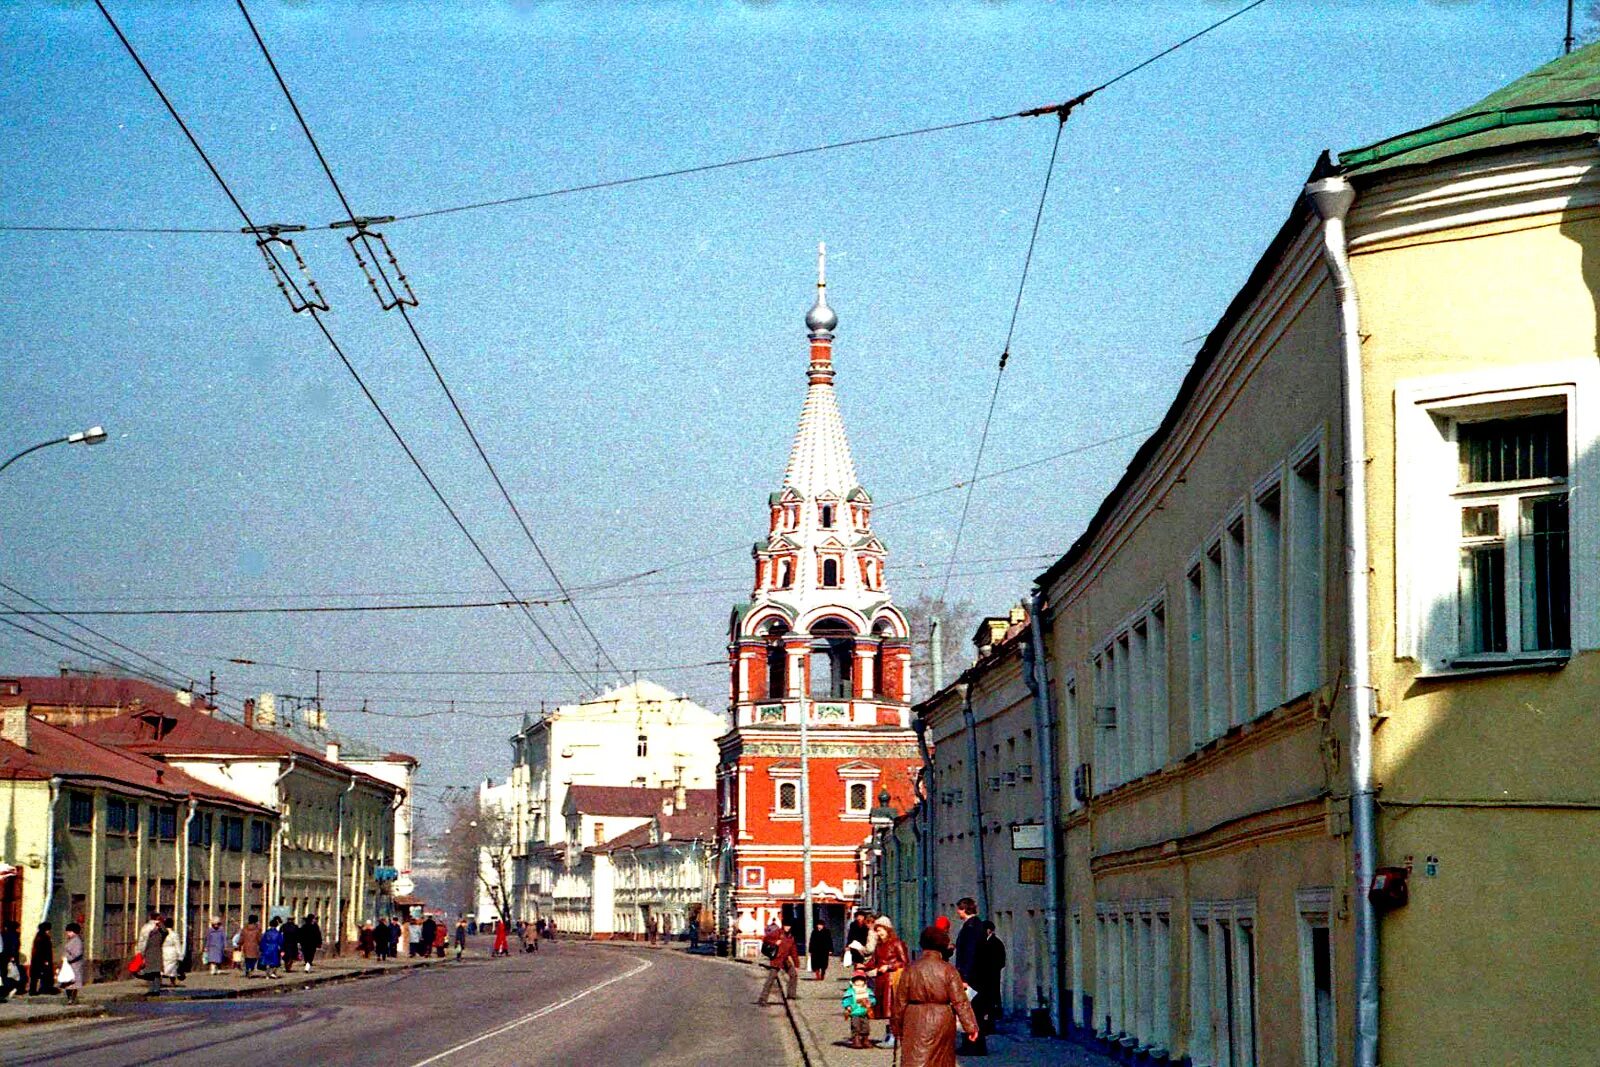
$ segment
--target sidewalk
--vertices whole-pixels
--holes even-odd
[[[227,999],[300,989],[306,986],[400,972],[416,967],[448,963],[454,960],[453,949],[447,958],[405,958],[381,962],[354,954],[318,959],[311,973],[282,971],[282,978],[244,978],[238,968],[211,976],[204,969],[190,973],[177,989],[163,988],[160,1000]],[[0,1004],[0,1028],[28,1024],[94,1017],[105,1014],[114,1003],[145,1000],[149,985],[147,980],[126,979],[92,983],[80,992],[78,1005],[68,1006],[64,995],[29,997],[14,996]],[[484,953],[468,953],[481,958]]]
[[[787,1003],[809,1067],[890,1067],[892,1052],[886,1049],[855,1050],[848,1047],[848,1025],[839,1006],[845,986],[836,967],[823,982],[815,982],[803,975],[796,1000]],[[1020,1024],[1013,1021],[1008,1027],[1011,1032],[992,1035],[987,1039],[988,1057],[961,1057],[961,1063],[994,1067],[1042,1067],[1047,1064],[1059,1067],[1113,1067],[1113,1061],[1072,1043],[1054,1039],[1029,1037],[1020,1032]],[[874,1040],[882,1039],[886,1024],[875,1020],[871,1026]]]

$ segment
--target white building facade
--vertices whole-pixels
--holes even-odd
[[[564,811],[571,786],[586,785],[658,789],[683,787],[690,790],[713,789],[718,757],[717,738],[726,731],[725,718],[656,683],[642,679],[576,704],[560,706],[529,722],[511,740],[515,758],[509,785],[513,802],[507,812],[516,827],[518,845],[513,870],[513,898],[525,919],[551,914],[557,894],[557,875],[572,849],[579,853],[594,840],[571,840]]]

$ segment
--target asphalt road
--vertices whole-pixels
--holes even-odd
[[[660,1065],[684,1067],[726,1063],[754,1066],[800,1062],[782,1007],[754,1007],[760,973],[753,967],[666,951],[567,942],[500,960],[479,958],[389,975],[232,1000],[184,1001],[174,999],[124,1005],[110,1018],[0,1030],[0,1065],[26,1067],[47,1064],[100,1067],[172,1064],[184,1067],[244,1067],[261,1062],[286,1067],[434,1067],[529,1067],[533,1065]]]

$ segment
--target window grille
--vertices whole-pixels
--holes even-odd
[[[85,793],[73,792],[69,794],[69,815],[68,826],[75,829],[87,829],[91,827],[93,818],[93,795]]]
[[[1469,656],[1559,651],[1571,648],[1569,525],[1567,478],[1566,413],[1558,412],[1457,423],[1456,432],[1459,482],[1455,494],[1459,506],[1458,623],[1459,653]]]

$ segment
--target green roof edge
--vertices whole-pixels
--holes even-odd
[[[1578,121],[1600,121],[1600,100],[1554,104],[1536,104],[1477,113],[1446,120],[1369,146],[1340,153],[1339,162],[1344,168],[1356,168],[1383,162],[1407,153],[1492,130],[1547,123]]]

